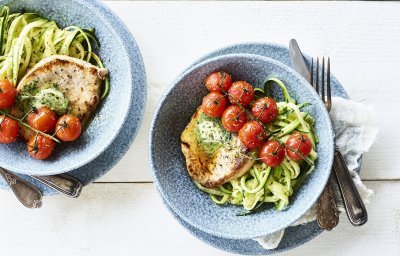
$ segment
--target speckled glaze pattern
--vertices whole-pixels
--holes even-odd
[[[100,2],[96,0],[23,0],[15,1],[8,0],[0,2],[1,7],[5,4],[10,6],[12,12],[36,12],[44,17],[55,20],[61,27],[76,25],[86,28],[95,28],[95,32],[102,46],[96,49],[110,73],[111,87],[109,95],[100,105],[92,121],[79,140],[75,142],[58,145],[53,155],[47,161],[38,161],[31,158],[27,152],[25,143],[21,142],[5,145],[0,145],[0,165],[5,168],[22,174],[45,175],[63,173],[74,170],[85,171],[81,167],[93,160],[106,150],[114,140],[127,120],[138,129],[143,116],[146,96],[145,73],[141,55],[137,45],[129,31],[119,18]],[[135,110],[131,116],[127,119],[131,106]],[[130,102],[136,102],[132,106]],[[89,172],[83,175],[91,175]]]
[[[54,18],[58,17],[52,12],[65,10],[66,15],[78,8],[68,8],[69,4],[80,8],[75,15],[85,13],[84,18],[65,20],[60,15],[60,25],[64,25],[79,21],[83,24],[93,24],[96,28],[97,34],[102,44],[100,53],[106,66],[111,69],[111,91],[105,102],[101,105],[95,119],[82,139],[81,144],[85,143],[91,138],[107,128],[108,122],[115,120],[112,115],[119,115],[127,111],[126,115],[115,119],[120,120],[122,129],[117,129],[117,136],[113,140],[114,134],[107,132],[101,137],[102,141],[96,138],[97,143],[89,147],[99,147],[100,154],[91,161],[78,168],[70,168],[75,156],[71,156],[71,160],[60,163],[61,167],[71,170],[68,174],[76,178],[86,185],[101,177],[113,167],[122,157],[130,147],[140,127],[144,112],[147,91],[144,64],[138,47],[129,31],[118,17],[100,2],[91,0],[72,1],[18,1],[12,1],[0,1],[1,5],[6,3],[16,9],[26,7],[26,10],[33,10],[44,13],[48,12]],[[58,193],[24,175],[19,175],[36,185],[45,195],[53,195]],[[4,180],[0,179],[0,188],[9,189]],[[107,26],[107,30],[98,28],[95,24]],[[43,174],[43,172],[35,172],[30,168],[31,173],[36,175]],[[14,170],[3,165],[3,155],[0,159],[1,165],[9,169]],[[111,45],[107,44],[116,44],[121,48],[116,49]],[[31,166],[38,162],[30,159]],[[121,97],[127,103],[119,103]],[[107,147],[108,140],[112,143]],[[113,90],[114,85],[119,90]],[[64,155],[64,149],[59,149]],[[4,149],[0,146],[1,154]],[[58,2],[60,6],[53,6]],[[68,148],[76,145],[67,145]],[[70,153],[76,155],[80,152]],[[26,153],[24,149],[21,155]],[[81,145],[82,149],[87,146]],[[118,75],[123,76],[118,79]],[[112,72],[115,68],[116,73]],[[94,22],[99,19],[98,23]],[[28,2],[25,6],[24,2]],[[59,172],[58,168],[55,172]]]
[[[323,189],[329,175],[332,163],[333,153],[333,133],[328,113],[315,92],[301,76],[283,64],[272,59],[252,54],[231,54],[209,59],[193,67],[175,80],[161,101],[154,116],[150,136],[150,157],[155,181],[168,205],[185,221],[200,230],[218,237],[234,239],[249,239],[267,235],[287,227],[305,213],[317,199]],[[197,107],[201,104],[202,98],[208,93],[202,82],[205,77],[216,70],[223,70],[231,74],[234,80],[245,80],[255,86],[261,86],[266,77],[276,77],[281,79],[287,87],[290,94],[300,102],[309,102],[313,105],[306,110],[317,120],[315,128],[321,142],[316,146],[319,157],[314,171],[308,178],[299,191],[292,197],[290,206],[287,210],[280,212],[275,211],[271,205],[265,210],[246,216],[236,217],[237,212],[243,211],[240,207],[229,205],[221,207],[213,203],[207,194],[198,190],[188,176],[180,146],[180,135]]]
[[[163,198],[163,202],[171,213],[178,221],[184,227],[193,235],[202,241],[218,249],[238,254],[251,255],[266,255],[286,251],[299,246],[319,235],[323,230],[318,225],[316,221],[302,225],[287,228],[284,236],[278,247],[273,250],[266,250],[253,240],[241,240],[227,239],[216,237],[201,231],[192,226],[180,218],[168,205]],[[287,48],[281,45],[261,42],[249,42],[247,43],[237,44],[223,48],[207,54],[192,64],[188,69],[204,60],[217,56],[234,53],[250,53],[272,58],[292,68],[292,64],[290,58]],[[331,74],[332,84],[332,88],[335,95],[345,98],[349,98],[344,89],[337,79]],[[359,166],[356,171],[360,173],[361,165],[361,157],[359,161]],[[307,60],[311,60],[310,56],[306,56]]]
[[[165,206],[178,221],[181,225],[193,235],[202,241],[218,249],[237,254],[246,255],[268,255],[286,251],[305,243],[317,236],[320,233],[314,231],[320,228],[316,222],[312,222],[306,225],[285,228],[285,234],[277,248],[270,250],[265,250],[257,241],[250,239],[230,239],[214,236],[195,228],[178,216],[167,204],[163,198],[162,200]]]

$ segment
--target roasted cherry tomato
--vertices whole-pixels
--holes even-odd
[[[215,72],[209,75],[205,80],[205,84],[207,88],[209,91],[220,92],[227,92],[230,88],[232,85],[232,80],[231,76],[227,73],[223,71],[218,71],[220,72]]]
[[[0,109],[6,109],[10,108],[13,104],[15,100],[16,94],[16,89],[14,85],[10,82],[7,80],[0,80]]]
[[[277,117],[279,113],[278,108],[276,103],[273,99],[268,97],[264,97],[255,101],[252,107],[252,114],[262,122],[266,124],[268,124],[274,121]]]
[[[247,121],[247,119],[245,111],[240,108],[239,106],[233,105],[227,108],[223,113],[222,118],[222,123],[225,129],[229,132],[238,132],[243,126]]]
[[[254,96],[254,90],[252,86],[248,83],[244,81],[236,81],[238,82],[234,82],[229,90],[229,98],[232,104],[236,104],[237,102],[244,106],[245,106],[249,105],[252,100],[253,102]]]
[[[28,116],[28,124],[32,127],[38,130],[43,132],[47,132],[52,131],[55,126],[57,122],[57,117],[56,113],[46,106],[45,106],[31,112]]]
[[[244,124],[244,125],[239,131],[238,136],[239,134],[239,138],[243,145],[247,147],[248,148],[253,149],[259,147],[265,139],[266,135],[265,131],[260,123],[256,121],[251,121]]]
[[[274,167],[280,165],[282,162],[285,156],[285,151],[284,146],[280,144],[280,143],[273,139],[267,141],[262,147],[260,151],[259,156],[264,163],[268,166]]]
[[[208,116],[213,118],[220,117],[223,113],[226,108],[227,104],[227,101],[224,95],[219,92],[210,92],[208,95],[203,98],[202,107],[203,112]]]
[[[17,139],[19,130],[17,121],[14,120],[10,118],[4,116],[0,116],[0,143],[8,144],[13,142]]]
[[[54,151],[55,145],[54,141],[51,139],[43,135],[39,134],[38,134],[31,137],[27,144],[27,149],[30,155],[34,158],[39,160],[43,160],[48,158],[52,153]]]
[[[286,155],[292,160],[298,161],[299,160],[303,159],[302,156],[306,157],[307,156],[309,155],[312,149],[312,145],[311,141],[307,135],[302,133],[297,133],[290,135],[290,136],[286,142]]]
[[[77,116],[66,114],[68,115],[61,116],[58,120],[56,126],[56,136],[61,140],[65,142],[72,141],[76,140],[80,135],[81,133],[81,129],[82,129],[80,120],[76,117]]]

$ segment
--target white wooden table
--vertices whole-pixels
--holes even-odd
[[[133,33],[142,51],[148,78],[148,97],[145,117],[140,131],[132,147],[120,163],[96,183],[85,188],[80,198],[75,200],[59,196],[45,198],[43,207],[38,210],[24,209],[11,194],[0,190],[0,255],[205,255],[229,255],[205,244],[193,237],[178,224],[164,207],[153,185],[147,155],[149,125],[157,102],[169,83],[188,65],[203,54],[226,45],[246,41],[270,41],[286,45],[291,38],[296,38],[304,51],[314,56],[327,55],[331,56],[333,72],[345,87],[352,98],[375,106],[377,114],[377,124],[381,129],[376,143],[369,152],[365,154],[361,176],[368,186],[376,191],[376,196],[368,207],[370,221],[364,226],[355,229],[348,222],[345,216],[341,217],[339,226],[333,231],[324,233],[310,242],[283,255],[377,255],[400,256],[400,138],[399,134],[400,84],[398,77],[400,70],[400,3],[390,2],[170,2],[149,2],[105,1],[107,5],[119,15]]]

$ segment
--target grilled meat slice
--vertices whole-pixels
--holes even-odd
[[[254,163],[254,160],[248,157],[249,151],[240,141],[237,135],[226,131],[218,119],[207,117],[202,111],[200,106],[181,135],[181,143],[182,151],[186,159],[187,170],[190,176],[204,186],[210,188],[217,187],[246,173]]]

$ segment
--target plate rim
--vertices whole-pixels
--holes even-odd
[[[296,244],[286,247],[280,248],[278,249],[279,245],[274,249],[264,249],[264,251],[256,254],[250,253],[245,252],[245,253],[237,251],[230,249],[222,248],[216,244],[213,243],[201,235],[199,235],[195,232],[197,231],[205,233],[211,237],[214,242],[216,239],[225,241],[232,240],[228,243],[234,243],[238,240],[249,241],[259,243],[252,239],[235,239],[223,238],[214,236],[196,228],[187,222],[180,218],[178,214],[174,212],[162,196],[161,199],[162,203],[164,204],[168,211],[178,222],[188,232],[204,243],[217,249],[226,252],[244,255],[270,255],[285,252],[300,246],[310,241],[319,235],[325,230],[321,229],[317,230],[313,234],[305,239],[302,243]],[[312,221],[303,225],[308,225],[306,224],[316,223],[316,221]],[[158,187],[155,188],[158,190]]]

